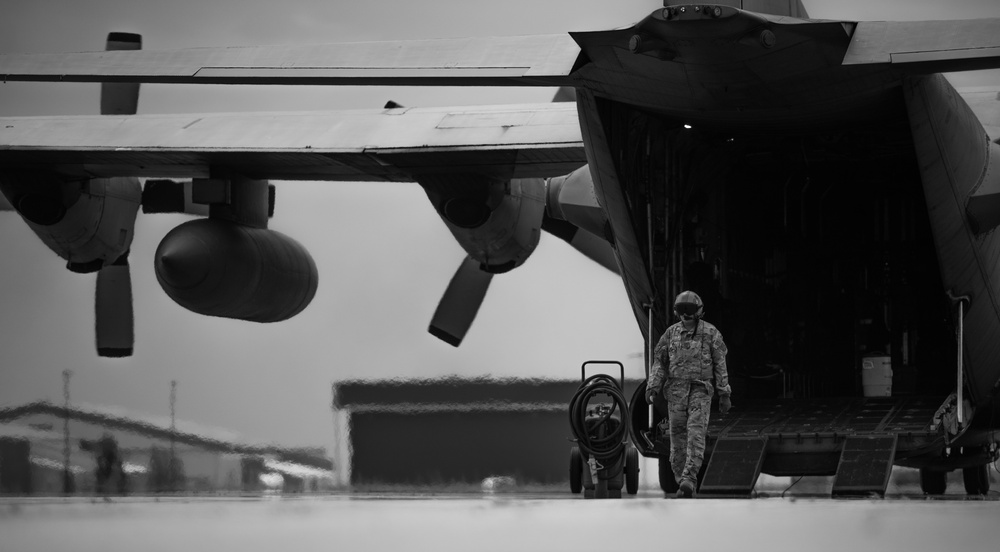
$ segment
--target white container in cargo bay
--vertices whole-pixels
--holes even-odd
[[[863,395],[866,397],[882,397],[891,396],[892,380],[891,356],[867,356],[862,358],[862,375]]]

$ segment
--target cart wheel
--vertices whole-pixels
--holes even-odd
[[[625,472],[625,486],[628,494],[633,495],[637,494],[639,482],[639,455],[637,449],[629,446],[626,453]]]
[[[583,475],[583,461],[582,456],[578,447],[572,447],[570,455],[570,489],[573,494],[579,494],[582,489],[583,483],[582,479]]]
[[[974,496],[985,495],[989,493],[990,486],[989,467],[989,464],[962,469],[965,488],[968,495]]]
[[[921,489],[925,494],[932,495],[940,495],[944,494],[947,486],[947,471],[934,470],[922,468],[920,471],[920,483]]]
[[[668,495],[674,495],[678,491],[679,486],[675,479],[670,462],[668,458],[660,457],[658,461],[659,467],[659,481],[661,489]]]

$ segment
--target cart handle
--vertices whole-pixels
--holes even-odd
[[[581,366],[581,380],[586,382],[586,367],[589,365],[599,364],[604,365],[616,365],[619,367],[620,375],[620,389],[624,390],[624,366],[620,361],[608,360],[587,360]]]

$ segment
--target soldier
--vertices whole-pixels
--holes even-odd
[[[725,360],[727,349],[720,332],[715,326],[702,320],[703,304],[700,297],[692,291],[683,291],[674,301],[674,314],[682,320],[669,327],[660,338],[655,348],[646,393],[647,402],[652,404],[657,395],[664,396],[667,402],[670,433],[670,462],[675,479],[679,485],[677,498],[693,496],[699,471],[703,461],[706,435],[713,392],[718,391],[720,412],[726,414],[731,407],[731,393]]]
[[[96,491],[100,494],[108,494],[112,492],[111,483],[113,477],[117,475],[118,492],[124,495],[127,487],[126,475],[124,471],[122,458],[115,438],[106,431],[98,441],[80,440],[80,449],[94,453],[97,466],[96,473]]]

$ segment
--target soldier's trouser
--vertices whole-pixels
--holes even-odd
[[[685,480],[695,484],[704,458],[705,442],[710,412],[713,390],[709,382],[677,380],[665,382],[665,393],[668,404],[668,418],[670,430],[670,460],[673,473],[678,484]]]

